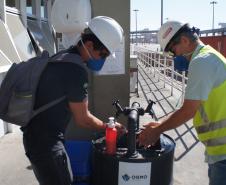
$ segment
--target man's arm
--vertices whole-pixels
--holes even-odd
[[[106,128],[106,124],[102,121],[90,113],[88,109],[88,101],[86,100],[83,102],[76,103],[74,102],[69,102],[69,106],[71,111],[73,115],[73,117],[75,121],[79,126],[91,129],[100,130],[102,130]]]
[[[144,125],[145,128],[141,133],[139,137],[139,141],[140,145],[149,146],[147,145],[152,145],[158,140],[161,133],[168,130],[176,128],[184,123],[190,119],[193,118],[199,107],[201,103],[201,101],[199,100],[185,100],[182,107],[178,110],[169,116],[166,120],[162,121],[162,123],[149,123],[146,125]]]
[[[201,101],[199,100],[185,100],[182,106],[179,110],[176,111],[172,114],[158,126],[159,131],[162,132],[172,129],[176,128],[192,118],[193,118],[199,107],[201,103]]]

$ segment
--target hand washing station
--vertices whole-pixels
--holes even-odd
[[[153,103],[151,100],[146,110],[140,107],[140,106],[136,101],[132,104],[131,108],[125,107],[127,108],[122,109],[117,100],[114,104],[117,109],[116,115],[123,114],[128,116],[128,133],[122,136],[118,139],[117,146],[117,151],[115,155],[107,155],[105,152],[105,138],[101,137],[93,141],[92,171],[92,185],[171,185],[173,180],[173,166],[175,143],[170,137],[164,134],[161,135],[160,140],[156,144],[156,145],[148,148],[140,147],[136,141],[140,131],[139,126],[139,116],[147,112],[152,115],[153,115],[152,107]]]

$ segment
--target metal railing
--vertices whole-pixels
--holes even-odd
[[[186,84],[188,79],[185,71],[180,73],[174,70],[174,62],[172,57],[168,57],[164,56],[161,52],[151,50],[150,47],[145,46],[137,44],[139,45],[131,45],[131,54],[136,54],[138,59],[138,66],[139,80],[138,82],[143,96],[147,102],[151,96],[156,103],[154,113],[154,120],[157,121],[165,117],[176,110],[182,106],[184,100],[185,90]],[[180,149],[176,149],[175,156],[174,160],[177,161],[181,159],[196,146],[199,141],[195,133],[194,132],[194,128],[191,122],[186,122],[180,127],[176,128],[169,132],[170,136],[174,139],[177,145],[181,146]],[[174,95],[174,98],[170,97]]]
[[[174,63],[172,57],[168,57],[157,51],[153,51],[147,48],[137,45],[133,45],[132,53],[137,55],[138,61],[139,62],[151,72],[158,80],[158,81],[162,80],[164,85],[164,89],[166,86],[166,84],[170,85],[170,91],[172,96],[174,93],[174,89],[176,89],[180,91],[182,100],[184,99],[185,89],[187,81],[186,71],[179,72],[175,70],[174,69]]]

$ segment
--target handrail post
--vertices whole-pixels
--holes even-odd
[[[166,57],[164,57],[164,89],[166,86]]]
[[[161,56],[159,52],[158,54],[158,83],[160,81],[161,69]]]
[[[171,68],[171,97],[173,94],[173,90],[174,82],[173,84],[174,78],[174,63],[172,60],[172,62],[171,65],[172,63]]]
[[[185,73],[187,72],[183,71],[182,72],[182,100],[184,100],[185,92]]]
[[[154,63],[154,76],[155,78],[156,68],[156,53],[154,53],[154,61],[153,59]]]

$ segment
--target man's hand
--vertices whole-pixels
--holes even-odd
[[[125,134],[126,132],[127,134],[127,130],[126,127],[121,124],[117,122],[115,122],[115,127],[117,130],[118,137],[119,137]]]
[[[155,144],[159,138],[161,133],[159,131],[157,125],[158,127],[159,123],[154,122],[150,122],[152,123],[149,123],[143,126],[145,127],[144,130],[143,129],[139,135],[138,139],[139,143],[140,146],[144,146],[146,148],[151,145],[155,145]]]

